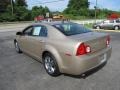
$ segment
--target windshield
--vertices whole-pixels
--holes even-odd
[[[71,23],[62,23],[64,24],[60,24],[52,25],[64,34],[64,35],[68,36],[73,35],[87,33],[92,31],[88,29],[79,24]]]

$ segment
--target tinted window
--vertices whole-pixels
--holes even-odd
[[[68,36],[73,35],[85,33],[91,32],[92,31],[84,27],[79,24],[71,23],[62,23],[64,24],[60,24],[52,25],[64,34]]]
[[[32,27],[28,27],[23,31],[24,35],[31,35],[32,33],[33,28]]]
[[[47,35],[47,28],[44,26],[41,27],[40,36],[46,37]]]
[[[116,20],[116,23],[120,23],[120,20]]]

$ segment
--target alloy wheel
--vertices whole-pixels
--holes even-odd
[[[46,58],[45,56],[45,67],[47,71],[51,74],[55,72],[55,65],[53,59],[51,57],[47,56]]]

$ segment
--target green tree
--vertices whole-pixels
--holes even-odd
[[[47,12],[50,12],[49,8],[47,7],[38,6],[40,7],[36,6],[34,6],[31,11],[32,19],[36,18],[35,17],[40,15],[45,17]]]
[[[26,1],[27,0],[15,0],[16,5],[19,6],[27,6]]]
[[[77,10],[84,8],[89,8],[89,4],[88,0],[70,0],[68,5],[68,9],[69,8]]]
[[[31,18],[29,10],[23,6],[15,6],[14,12],[14,16],[15,15],[17,20],[20,21],[30,20]]]
[[[11,1],[10,3],[11,0],[0,0],[0,13],[2,13],[6,11],[8,5],[10,5]]]
[[[11,5],[8,5],[5,12],[1,13],[0,16],[0,22],[5,21],[3,22],[8,21],[16,21],[16,16],[15,15],[11,15]]]
[[[14,7],[14,13],[16,20],[20,21],[31,20],[30,10],[27,9],[27,4],[25,0],[15,0]]]
[[[50,14],[50,11],[48,7],[46,6],[45,5],[43,12],[45,17],[47,12],[48,13]]]
[[[31,14],[30,10],[27,9],[27,5],[25,1],[26,0],[15,0],[17,1],[12,0],[13,1],[13,6],[14,12],[12,15],[11,12],[12,9],[11,2],[8,2],[10,3],[6,5],[6,9],[4,13],[3,11],[0,15],[0,21],[20,21],[31,20]],[[10,0],[8,0],[10,1],[12,1]]]
[[[82,15],[80,16],[84,15],[88,15],[88,12],[89,4],[88,0],[69,0],[69,2],[68,6],[64,11],[64,13],[78,15]]]

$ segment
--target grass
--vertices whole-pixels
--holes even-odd
[[[88,28],[92,29],[92,25],[94,24],[87,24],[83,25],[87,28]]]

